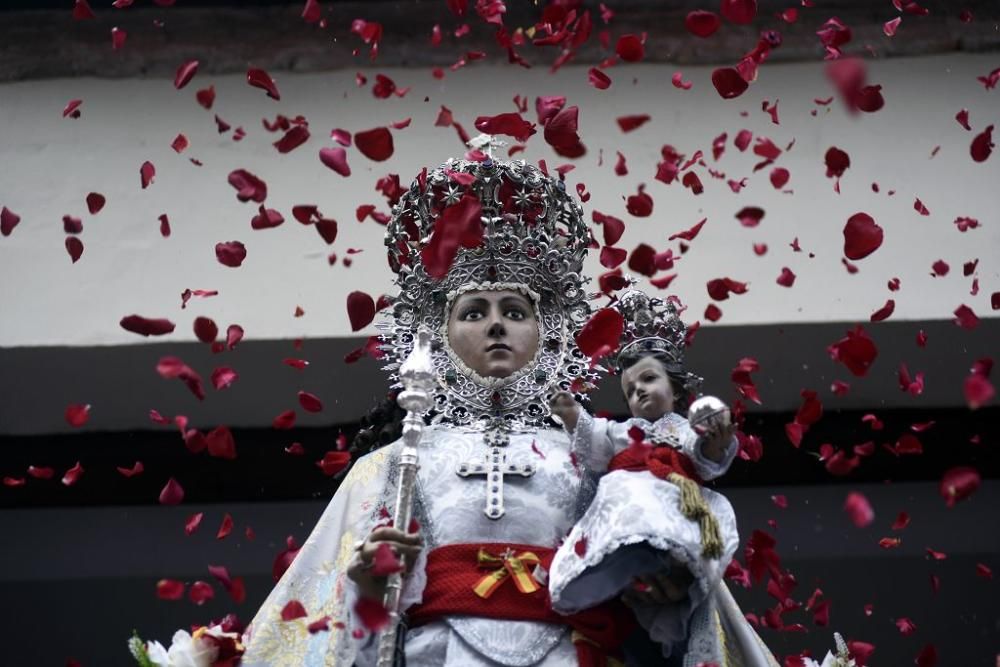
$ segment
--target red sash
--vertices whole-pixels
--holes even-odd
[[[543,568],[547,572],[554,555],[554,549],[532,545],[504,543],[449,544],[428,552],[427,571],[427,585],[423,594],[423,602],[408,609],[407,616],[411,626],[417,626],[447,616],[465,615],[505,620],[537,621],[571,626],[580,667],[605,667],[621,660],[620,649],[625,640],[637,626],[631,611],[616,599],[567,617],[552,610],[546,585],[533,576],[537,567]]]
[[[703,481],[699,476],[690,458],[682,452],[669,446],[654,447],[633,445],[615,455],[611,460],[608,468],[609,472],[617,470],[638,471],[648,470],[656,476],[666,480],[670,473],[677,473],[701,485]]]

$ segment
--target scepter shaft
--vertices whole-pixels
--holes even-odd
[[[407,531],[412,517],[413,505],[418,468],[418,446],[425,427],[423,416],[430,408],[433,402],[432,391],[435,381],[431,357],[430,334],[424,329],[417,333],[412,351],[400,368],[400,379],[404,387],[397,398],[398,404],[408,412],[403,421],[402,445],[397,465],[397,483],[393,525],[396,529]],[[403,571],[388,576],[383,603],[389,615],[389,621],[379,638],[377,653],[377,667],[393,667],[395,662],[401,615],[399,610],[403,576]],[[401,555],[400,559],[405,568],[405,558]]]

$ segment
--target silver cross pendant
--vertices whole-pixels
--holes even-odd
[[[499,433],[488,432],[485,439],[487,444],[491,445],[489,453],[485,460],[459,463],[455,473],[464,478],[476,476],[484,476],[487,484],[486,503],[484,510],[485,515],[492,520],[499,520],[505,513],[503,493],[505,475],[514,475],[526,478],[532,476],[535,472],[534,464],[527,463],[507,463],[506,454],[503,448],[510,442],[505,433]]]

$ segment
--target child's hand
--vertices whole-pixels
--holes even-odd
[[[554,395],[550,401],[550,408],[553,414],[560,418],[567,432],[571,433],[575,431],[579,418],[581,408],[575,400],[570,392],[562,391]]]
[[[715,403],[703,402],[707,399],[699,399],[693,406],[688,416],[693,429],[700,436],[701,452],[707,458],[716,462],[721,462],[724,458],[735,432],[735,427],[731,422],[730,412],[727,406],[717,399],[712,399]]]

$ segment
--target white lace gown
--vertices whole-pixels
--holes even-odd
[[[677,486],[646,471],[636,472],[621,470],[603,475],[593,502],[554,557],[549,578],[549,589],[555,610],[568,614],[597,605],[624,592],[637,576],[663,571],[671,559],[684,565],[694,577],[685,600],[671,605],[635,606],[636,617],[654,641],[663,645],[665,658],[670,656],[675,646],[683,646],[687,639],[692,618],[716,588],[739,543],[735,513],[724,495],[702,487],[701,494],[718,522],[723,548],[719,558],[703,557],[699,523],[684,516],[680,508],[680,491]],[[582,413],[573,437],[573,449],[579,453],[579,461],[596,474],[606,473],[611,458],[630,446],[629,429],[636,425],[650,435],[657,433],[674,439],[705,482],[723,475],[730,466],[738,447],[734,437],[719,463],[703,456],[698,438],[684,417],[671,412],[655,422],[635,418],[619,423]]]
[[[345,573],[356,543],[392,514],[395,495],[395,462],[400,446],[399,441],[357,460],[299,553],[258,612],[247,631],[244,665],[367,667],[375,662],[374,640],[351,614],[358,591]],[[455,471],[460,463],[483,459],[488,451],[481,432],[441,425],[428,427],[419,448],[420,463],[417,516],[427,549],[448,544],[478,542],[506,542],[558,547],[593,499],[594,481],[572,450],[570,439],[562,430],[542,429],[512,434],[506,452],[508,463],[532,463],[537,470],[530,478],[507,476],[504,486],[505,516],[496,521],[485,517],[486,485],[484,478],[460,478]],[[528,621],[511,621],[469,617],[449,617],[408,631],[405,646],[408,667],[506,667],[573,667],[578,662],[567,626]],[[421,600],[425,583],[425,558],[420,557],[404,585],[402,604],[404,608]],[[279,612],[289,600],[301,601],[309,615],[305,618],[283,623]],[[308,633],[308,624],[327,615],[331,620],[329,632]],[[722,639],[716,623],[710,632],[719,646]],[[736,607],[735,614],[746,625]]]

